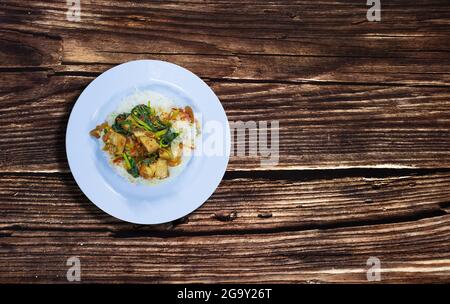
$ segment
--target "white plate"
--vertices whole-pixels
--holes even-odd
[[[121,220],[142,224],[156,224],[171,221],[187,215],[203,204],[217,188],[226,170],[230,153],[230,131],[227,117],[218,98],[205,82],[191,72],[179,66],[167,62],[152,60],[138,60],[119,65],[102,74],[89,84],[79,97],[70,115],[66,136],[66,149],[69,166],[78,185],[87,197],[103,211]],[[115,110],[124,98],[137,90],[150,90],[166,96],[178,104],[190,105],[196,114],[201,114],[202,135],[192,157],[180,174],[154,185],[144,185],[133,183],[117,173],[108,162],[98,140],[89,135],[89,131],[99,124],[105,121],[109,114]],[[214,147],[223,147],[213,153],[204,153],[202,145],[216,141]]]

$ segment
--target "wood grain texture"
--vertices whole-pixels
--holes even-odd
[[[68,174],[49,175],[45,174],[6,174],[0,177],[0,230],[8,230],[12,227],[18,230],[106,231],[120,235],[147,235],[153,232],[170,235],[189,234],[242,233],[246,231],[259,232],[275,230],[288,230],[373,224],[382,222],[386,223],[446,214],[450,199],[450,173],[381,177],[308,177],[305,173],[289,179],[233,178],[224,180],[214,194],[202,207],[183,219],[172,223],[156,226],[142,226],[124,223],[109,216],[94,206],[82,193]]]
[[[367,259],[374,256],[381,260],[383,282],[403,283],[450,282],[450,89],[450,3],[443,0],[382,2],[382,22],[367,22],[365,1],[262,1],[252,0],[136,1],[82,0],[81,22],[71,22],[66,19],[66,0],[35,1],[2,0],[0,4],[0,220],[0,283],[65,282],[67,257],[80,256],[83,282],[176,282],[181,283],[232,282],[288,282],[292,283],[366,282]],[[218,95],[231,121],[280,121],[280,157],[278,166],[261,167],[259,156],[232,157],[225,178],[213,196],[200,208],[183,219],[157,226],[139,226],[120,222],[97,209],[81,192],[70,175],[65,156],[65,130],[70,111],[82,90],[98,75],[117,64],[136,59],[161,59],[182,65],[202,77]]]
[[[446,1],[434,1],[411,6],[408,1],[383,5],[383,22],[365,22],[367,8],[364,2],[344,3],[336,1],[325,1],[313,4],[303,2],[269,3],[265,4],[258,1],[230,1],[205,4],[198,2],[145,2],[123,1],[119,3],[108,1],[83,1],[81,22],[66,21],[67,8],[64,1],[34,1],[26,5],[16,0],[3,1],[2,16],[5,22],[0,27],[9,31],[18,31],[61,38],[64,49],[57,69],[74,73],[103,72],[105,65],[113,65],[135,59],[163,59],[185,66],[202,77],[226,79],[271,80],[301,82],[310,81],[360,82],[432,85],[449,85],[448,69],[450,40],[446,21],[450,10]]]
[[[238,156],[235,142],[233,146],[233,153],[228,170],[249,170],[357,167],[398,167],[429,168],[450,167],[450,93],[447,88],[416,88],[385,86],[335,85],[260,83],[235,83],[209,82],[221,100],[230,121],[279,121],[279,164],[268,167],[261,167],[261,160],[266,157],[248,155],[248,149],[245,157]],[[61,76],[43,71],[31,72],[13,72],[3,73],[0,101],[1,139],[0,170],[4,172],[48,171],[57,172],[67,172],[65,149],[65,130],[70,111],[76,99],[93,77]]]
[[[64,282],[67,270],[66,261],[70,256],[80,257],[83,282],[119,282],[178,283],[233,282],[273,283],[288,282],[292,283],[321,282],[367,282],[367,269],[366,262],[369,257],[380,258],[382,268],[381,279],[383,283],[394,282],[448,282],[450,278],[450,214],[444,216],[403,223],[323,230],[314,230],[263,234],[222,235],[205,237],[201,236],[187,236],[171,238],[162,238],[150,236],[132,237],[115,237],[105,232],[29,231],[10,230],[2,232],[0,251],[0,282]]]

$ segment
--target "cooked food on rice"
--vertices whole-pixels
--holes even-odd
[[[183,151],[195,148],[192,140],[197,134],[197,124],[192,108],[188,106],[182,107],[172,107],[164,109],[157,107],[153,107],[149,104],[140,104],[133,106],[129,112],[124,112],[117,115],[109,122],[103,122],[89,133],[103,142],[103,150],[108,153],[114,165],[124,168],[132,178],[142,178],[147,180],[160,179],[165,179],[170,176],[170,168],[179,166],[183,160]],[[186,134],[194,131],[195,135]]]

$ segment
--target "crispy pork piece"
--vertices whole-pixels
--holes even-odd
[[[114,147],[114,153],[117,155],[122,154],[124,150],[126,142],[126,137],[110,129],[108,132],[107,136],[108,140],[108,143]]]
[[[150,132],[138,130],[133,132],[133,133],[136,137],[142,144],[144,146],[148,153],[152,153],[157,151],[159,148],[159,144]]]
[[[157,151],[159,149],[159,145],[157,141],[153,138],[151,138],[143,136],[144,137],[138,137],[138,138],[149,154]]]
[[[167,178],[169,175],[168,165],[166,160],[162,159],[158,159],[156,163],[154,165],[156,166],[155,177],[161,179]]]
[[[155,178],[162,179],[167,178],[169,175],[168,165],[166,160],[162,159],[158,159],[157,161],[153,163],[148,165],[142,164],[139,169],[139,174],[143,177],[147,179]]]
[[[90,135],[96,137],[96,138],[100,138],[102,132],[107,126],[108,128],[108,124],[106,123],[102,123],[104,124],[97,125],[96,128],[90,131]]]
[[[156,168],[156,164],[152,164],[148,165],[142,164],[139,169],[139,174],[146,179],[150,179],[154,177],[155,175]]]

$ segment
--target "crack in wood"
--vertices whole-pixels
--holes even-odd
[[[263,218],[261,219],[267,218],[271,218],[273,216],[272,213],[268,212],[261,212],[263,213],[258,213],[258,218]]]
[[[397,169],[373,168],[368,167],[364,168],[336,168],[304,169],[264,170],[260,171],[248,170],[236,170],[226,171],[223,178],[224,180],[243,179],[283,180],[309,181],[340,178],[351,177],[362,177],[375,179],[379,178],[417,176],[423,176],[438,173],[450,173],[450,168],[405,168]],[[27,177],[32,176],[58,176],[64,178],[72,179],[70,172],[37,170],[39,171],[0,171],[0,177],[17,176]],[[375,188],[380,188],[376,184]]]
[[[111,229],[107,228],[103,229],[97,229],[69,228],[65,229],[55,228],[40,228],[26,227],[19,225],[13,225],[0,228],[0,232],[4,238],[13,237],[14,231],[21,232],[29,231],[38,232],[68,232],[66,233],[77,232],[107,233],[114,238],[170,238],[187,237],[205,237],[227,235],[244,235],[267,234],[282,234],[288,232],[305,232],[315,230],[325,231],[349,228],[356,228],[395,224],[408,223],[422,220],[442,217],[449,213],[444,210],[430,210],[411,215],[387,217],[382,219],[362,220],[345,220],[341,222],[331,223],[322,223],[301,225],[297,225],[275,228],[264,228],[241,230],[230,229],[218,231],[183,231],[165,230],[166,226],[171,226],[172,222],[158,225],[141,225],[131,229]]]
[[[395,81],[390,82],[382,81],[377,82],[357,81],[343,81],[323,80],[307,79],[291,80],[269,79],[234,78],[226,77],[218,78],[205,76],[201,78],[207,82],[242,84],[264,84],[293,85],[297,84],[325,86],[331,85],[354,86],[391,87],[420,88],[445,88],[450,87],[450,84],[438,84],[416,83],[401,82]],[[24,66],[10,67],[0,66],[0,72],[48,72],[50,77],[54,76],[57,77],[71,76],[76,77],[86,77],[95,78],[102,74],[105,71],[100,71],[64,70],[63,66],[94,66],[99,65],[112,67],[118,64],[114,63],[104,63],[88,62],[84,63],[76,62],[66,62],[62,61],[61,65],[55,66]]]
[[[235,211],[228,212],[224,211],[219,211],[212,215],[213,218],[222,222],[230,222],[236,219],[238,215],[239,214]]]
[[[224,176],[224,179],[228,180],[237,179],[256,179],[279,180],[289,180],[306,181],[330,179],[349,177],[384,178],[390,177],[413,176],[422,176],[435,173],[446,173],[450,172],[450,168],[420,169],[397,169],[371,168],[347,168],[343,169],[337,168],[330,169],[324,168],[319,169],[291,170],[278,170],[256,171],[239,170],[227,171]],[[380,189],[382,185],[374,183],[373,186],[374,190]]]

